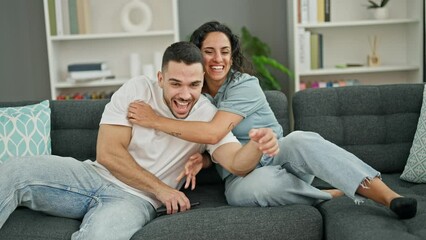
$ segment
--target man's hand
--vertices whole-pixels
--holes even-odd
[[[255,142],[258,143],[258,147],[260,151],[261,151],[265,154],[268,154],[269,156],[273,156],[277,155],[279,151],[279,147],[277,138],[275,133],[269,128],[260,128],[258,129],[251,129],[249,133],[249,137]]]
[[[190,202],[186,195],[182,192],[167,186],[167,187],[163,188],[156,193],[156,198],[163,203],[167,210],[167,214],[174,214],[178,212],[183,212],[190,209],[191,207]]]
[[[203,167],[203,155],[199,153],[196,153],[191,156],[190,157],[185,165],[185,168],[176,179],[176,181],[180,182],[182,178],[186,176],[186,182],[184,188],[187,189],[191,183],[191,190],[194,190],[196,185],[196,176]]]
[[[160,117],[156,114],[150,105],[142,101],[134,101],[129,105],[128,112],[128,118],[131,123],[139,125],[143,127],[150,128],[154,128],[154,124],[157,122]]]

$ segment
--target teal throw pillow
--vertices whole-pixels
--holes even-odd
[[[403,180],[416,183],[426,183],[426,87],[423,93],[423,100],[420,114],[416,131],[414,137],[413,143],[403,172],[400,177]]]
[[[0,164],[12,157],[28,156],[47,155],[51,155],[51,149],[50,128],[51,122],[50,117],[51,111],[49,105],[49,101],[45,100],[40,103],[36,104],[18,107],[10,107],[0,108]]]

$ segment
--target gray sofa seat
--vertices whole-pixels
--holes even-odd
[[[418,200],[418,212],[416,218],[405,220],[399,220],[387,209],[369,200],[360,205],[355,205],[353,201],[346,197],[339,198],[324,202],[317,206],[323,216],[325,239],[387,239],[426,239],[426,184],[415,184],[400,180],[399,177],[403,170],[408,157],[416,129],[423,98],[423,84],[400,84],[398,85],[364,86],[318,89],[310,89],[299,92],[293,97],[293,106],[295,130],[313,131],[318,133],[325,138],[355,154],[361,159],[381,172],[385,183],[402,195],[414,197]],[[315,183],[320,187],[330,187],[318,179]]]
[[[185,191],[189,197],[191,201],[200,201],[200,205],[188,212],[162,216],[155,219],[134,235],[132,239],[251,239],[323,239],[323,222],[320,212],[313,206],[297,205],[267,208],[255,207],[232,207],[227,204],[224,195],[224,185],[213,167],[202,171],[197,177],[197,188],[193,191]],[[52,117],[52,129],[51,133],[52,145],[52,154],[63,156],[71,156],[79,160],[96,159],[96,141],[99,122],[107,100],[99,100],[93,101],[85,100],[83,101],[51,101]],[[70,239],[71,234],[77,231],[81,222],[77,220],[51,216],[24,208],[17,208],[0,231],[0,239],[12,239],[16,240],[25,239]],[[286,96],[282,92],[274,91],[267,91],[266,95],[271,107],[282,125],[285,133],[289,131],[288,109]],[[31,102],[21,102],[19,103],[0,103],[0,107],[24,105]]]

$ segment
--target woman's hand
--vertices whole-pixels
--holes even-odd
[[[203,162],[203,155],[199,153],[196,153],[191,156],[190,157],[185,165],[185,168],[176,179],[176,181],[180,182],[179,181],[186,176],[186,182],[184,188],[187,189],[191,183],[191,190],[194,190],[196,185],[196,176],[203,167],[204,163]]]
[[[131,123],[136,124],[143,127],[150,128],[155,128],[155,124],[158,120],[160,118],[154,111],[150,105],[142,101],[134,101],[129,105],[128,112],[128,118]]]

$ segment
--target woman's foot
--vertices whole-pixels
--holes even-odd
[[[417,200],[413,198],[403,197],[397,197],[392,200],[390,204],[390,209],[401,219],[407,219],[411,218],[415,216],[417,211]]]
[[[321,190],[328,193],[333,197],[331,198],[335,198],[343,196],[344,194],[341,190],[337,189],[328,189],[326,190]]]

